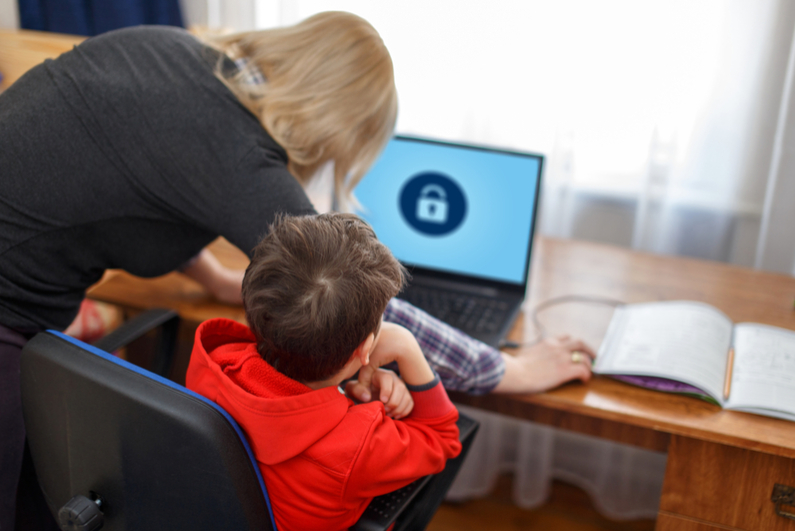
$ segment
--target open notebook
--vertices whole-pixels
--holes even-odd
[[[663,391],[691,394],[708,400],[724,408],[795,420],[795,331],[754,323],[734,323],[718,309],[703,303],[688,300],[625,305],[616,310],[598,353],[594,371],[638,385]]]

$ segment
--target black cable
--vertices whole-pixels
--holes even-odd
[[[627,303],[606,297],[581,295],[564,295],[544,301],[535,306],[531,312],[531,319],[537,332],[536,337],[531,341],[520,343],[504,340],[500,342],[499,348],[519,348],[532,346],[541,341],[546,337],[546,333],[545,328],[539,320],[538,315],[540,312],[554,306],[566,303],[584,303],[608,305],[614,307],[618,307]]]

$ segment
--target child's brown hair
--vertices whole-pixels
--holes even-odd
[[[279,216],[270,227],[270,231],[257,246],[243,281],[243,300],[249,325],[256,336],[260,355],[278,371],[297,381],[312,382],[326,380],[341,370],[359,344],[378,329],[382,315],[389,300],[399,292],[405,280],[405,270],[364,221],[352,214],[329,213],[316,216]]]

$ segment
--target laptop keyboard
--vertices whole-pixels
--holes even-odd
[[[504,322],[510,305],[504,301],[455,292],[424,286],[413,285],[407,292],[401,293],[399,297],[426,311],[431,315],[463,331],[473,333],[496,333]]]

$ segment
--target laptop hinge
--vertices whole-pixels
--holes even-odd
[[[413,277],[409,285],[420,285],[452,290],[487,297],[496,297],[501,293],[494,287],[479,286],[448,280],[433,278]]]

